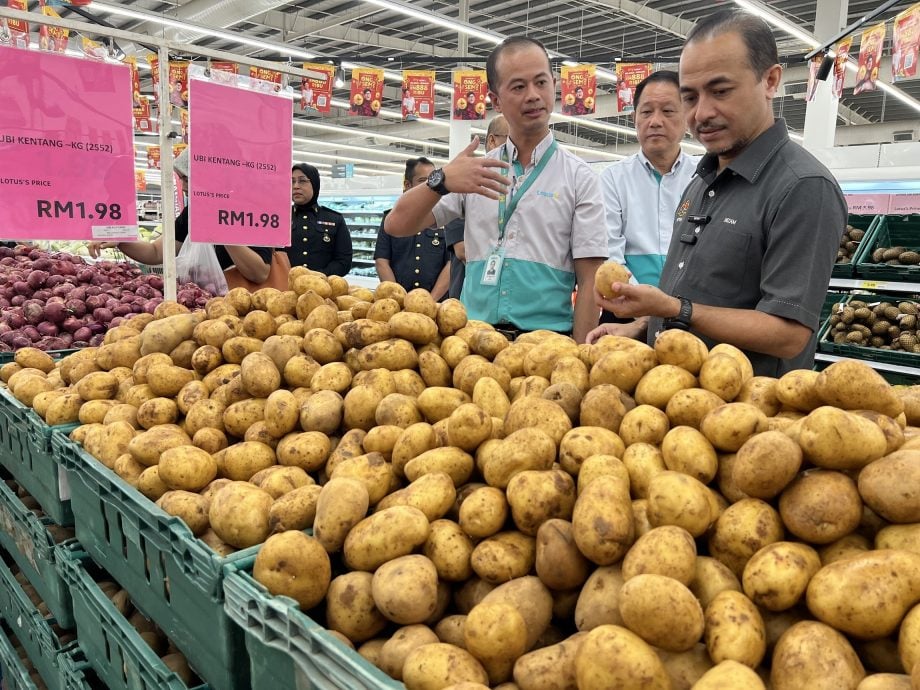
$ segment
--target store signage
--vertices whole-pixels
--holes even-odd
[[[404,70],[402,86],[402,115],[404,120],[433,119],[434,115],[434,98],[436,75],[434,70]]]
[[[916,78],[918,74],[918,57],[920,57],[920,2],[895,16],[893,27],[892,54],[892,77],[895,82]]]
[[[0,48],[0,143],[0,223],[4,236],[20,239],[55,239],[88,240],[94,238],[94,228],[106,226],[107,236],[115,232],[118,239],[134,239],[137,235],[131,81],[128,66],[69,57],[53,53]]]
[[[845,197],[849,213],[859,215],[876,215],[889,213],[890,194],[847,194]]]
[[[384,81],[384,70],[375,68],[354,68],[352,72],[349,114],[367,117],[377,117],[382,104]]]
[[[312,110],[322,113],[329,113],[331,109],[332,91],[335,78],[336,66],[327,64],[304,63],[303,69],[321,74],[321,77],[303,77],[301,83],[301,110]]]
[[[291,101],[279,95],[216,83],[194,77],[190,81],[190,121],[189,220],[190,236],[193,241],[235,245],[290,246],[290,172],[293,139]]]
[[[561,66],[561,86],[562,114],[577,116],[593,114],[595,110],[596,82],[596,65],[582,64],[581,65]]]
[[[349,178],[353,177],[354,171],[354,165],[350,163],[344,164],[333,164],[331,167],[331,178]]]
[[[882,22],[862,32],[859,51],[856,84],[853,91],[854,95],[867,91],[875,90],[887,30],[886,23]]]
[[[893,214],[915,214],[920,213],[920,194],[893,194],[890,198],[890,205],[888,213]]]
[[[650,63],[617,63],[615,67],[617,78],[617,99],[618,113],[633,112],[635,90],[638,84],[651,74],[654,66]]]
[[[484,120],[487,107],[487,94],[488,90],[487,75],[486,70],[454,70],[453,75],[453,87],[452,120]]]

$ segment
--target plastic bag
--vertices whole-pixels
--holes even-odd
[[[200,243],[187,240],[183,242],[176,260],[177,279],[179,284],[194,283],[212,295],[219,296],[226,294],[229,289],[222,269],[217,258],[214,245],[207,243]]]

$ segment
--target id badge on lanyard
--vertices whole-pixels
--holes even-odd
[[[505,194],[499,198],[498,219],[498,240],[486,260],[486,266],[481,281],[481,285],[494,286],[498,284],[500,277],[505,255],[504,237],[507,223],[513,214],[520,200],[543,171],[557,148],[557,142],[553,140],[531,173],[524,181],[509,203]],[[514,160],[513,166],[517,176],[523,176],[524,172],[519,162]],[[506,150],[503,146],[501,156],[502,160],[507,163]]]

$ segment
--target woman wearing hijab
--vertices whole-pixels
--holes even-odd
[[[319,205],[320,178],[318,170],[311,165],[300,163],[292,166],[292,221],[291,246],[285,250],[292,266],[301,266],[330,275],[345,276],[352,267],[352,245],[350,232],[343,216],[329,208]]]

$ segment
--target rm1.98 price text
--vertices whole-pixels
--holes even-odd
[[[258,213],[227,210],[218,210],[218,224],[238,227],[267,228],[279,228],[280,219],[278,214]]]
[[[121,205],[117,203],[91,202],[76,201],[44,200],[39,199],[37,203],[37,217],[53,219],[61,218],[74,219],[99,219],[120,220],[122,216]]]

